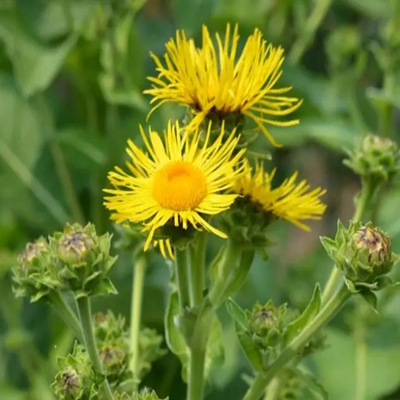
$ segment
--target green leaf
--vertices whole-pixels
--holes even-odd
[[[317,353],[313,356],[316,366],[319,379],[330,395],[332,400],[341,399],[352,400],[357,398],[355,391],[356,371],[354,367],[357,354],[357,345],[356,340],[353,334],[349,334],[327,327],[325,331],[329,345],[325,350]],[[367,345],[366,354],[364,360],[365,375],[363,380],[366,384],[366,388],[365,392],[369,395],[364,400],[380,399],[383,398],[389,393],[395,392],[400,384],[399,364],[400,354],[400,346],[398,345],[384,348]]]
[[[242,287],[246,280],[251,267],[254,256],[254,250],[248,251],[243,251],[239,264],[232,273],[230,278],[230,282],[226,289],[226,298],[235,295]]]
[[[226,304],[228,311],[240,328],[243,331],[247,330],[246,317],[244,310],[231,298],[229,298],[226,302]]]
[[[124,105],[135,108],[140,111],[147,112],[149,108],[148,102],[144,97],[137,85],[142,84],[144,76],[141,48],[140,42],[133,25],[135,11],[131,10],[123,18],[119,20],[115,30],[114,36],[102,42],[101,53],[101,62],[103,67],[103,71],[99,78],[99,83],[105,98],[110,103],[120,105]]]
[[[345,154],[346,153],[345,149],[352,148],[358,136],[358,134],[351,125],[337,119],[333,120],[325,119],[307,118],[303,118],[300,124],[292,127],[288,130],[280,130],[276,137],[283,146],[297,146],[305,143],[309,141],[314,141],[341,154]]]
[[[183,336],[177,327],[175,322],[177,317],[179,316],[179,304],[178,293],[174,291],[170,293],[169,301],[166,312],[165,317],[165,332],[166,342],[170,350],[180,359],[182,366],[182,377],[186,382],[187,376],[187,370],[189,359],[189,350],[186,344],[185,340]]]
[[[298,318],[288,325],[285,335],[285,342],[288,343],[302,331],[309,322],[313,320],[320,310],[321,306],[321,291],[319,283],[317,283],[314,289],[313,295],[309,303],[306,308],[303,312]]]
[[[247,358],[254,369],[259,372],[263,371],[264,369],[262,358],[262,356],[259,350],[252,340],[250,334],[247,332],[240,331],[240,327],[239,329],[236,323],[236,331],[239,342]]]
[[[55,47],[48,47],[38,42],[34,36],[27,29],[16,11],[0,10],[0,36],[3,40],[6,46],[7,52],[13,65],[16,79],[24,95],[28,97],[37,92],[45,90],[51,83],[61,68],[67,55],[77,40],[77,35],[72,35],[59,45]]]
[[[44,129],[40,112],[40,107],[37,101],[33,99],[27,99],[22,96],[10,76],[0,74],[0,96],[2,100],[0,104],[0,119],[3,125],[0,134],[0,159],[7,168],[0,171],[0,184],[5,185],[9,190],[0,192],[0,202],[7,204],[12,204],[12,208],[25,216],[25,210],[30,210],[26,201],[27,189],[31,190],[46,209],[59,223],[64,224],[69,217],[63,207],[59,202],[35,176],[32,172],[41,155],[44,141]],[[14,178],[18,177],[19,181]]]
[[[344,278],[344,282],[349,290],[352,294],[357,294],[359,293],[359,289],[356,286],[353,281],[350,280],[345,277]]]
[[[216,368],[221,367],[224,363],[225,357],[223,343],[223,337],[222,326],[216,314],[212,321],[209,336],[207,343],[206,355],[205,368],[205,380],[209,377],[212,370]]]
[[[378,313],[377,304],[378,301],[376,296],[375,293],[368,289],[362,289],[359,293],[366,301],[371,307],[372,308],[374,312]]]

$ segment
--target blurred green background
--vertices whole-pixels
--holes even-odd
[[[27,241],[61,228],[68,221],[94,221],[99,232],[114,230],[102,205],[102,188],[107,187],[106,172],[125,159],[126,138],[138,139],[138,124],[145,124],[150,102],[141,92],[150,85],[145,77],[155,73],[149,50],[162,56],[165,42],[180,28],[198,41],[203,23],[212,31],[224,32],[227,23],[239,23],[242,42],[258,26],[268,41],[284,47],[287,55],[282,84],[294,86],[294,95],[305,99],[297,114],[302,123],[297,127],[271,129],[284,148],[272,149],[273,158],[266,166],[278,166],[277,183],[296,170],[314,186],[326,186],[328,210],[322,222],[312,223],[312,233],[304,233],[284,222],[273,225],[270,236],[276,245],[271,248],[269,261],[258,258],[252,268],[249,280],[236,300],[245,307],[272,298],[278,303],[286,301],[300,308],[306,305],[316,281],[324,283],[332,265],[319,244],[319,235],[333,235],[337,218],[347,221],[353,213],[353,197],[360,185],[358,178],[342,165],[346,149],[350,149],[358,136],[372,132],[397,137],[399,133],[396,111],[400,104],[400,4],[397,0],[31,0],[2,0],[0,4],[0,384],[0,400],[49,400],[53,398],[49,386],[55,376],[57,355],[65,355],[70,349],[72,339],[56,315],[45,305],[15,300],[11,288],[10,268]],[[383,295],[380,315],[349,305],[327,330],[329,348],[308,360],[308,368],[315,372],[333,400],[355,400],[355,379],[357,324],[360,319],[366,321],[367,355],[365,368],[369,399],[400,399],[400,295],[394,291]],[[206,399],[240,399],[247,388],[242,376],[252,372],[240,350],[231,322],[225,310],[220,310],[225,326],[225,367],[213,372]],[[143,323],[163,333],[163,316],[169,291],[169,270],[163,258],[154,259],[146,277]],[[154,388],[159,396],[177,400],[184,399],[185,387],[181,379],[179,360],[169,352],[155,364],[143,384]],[[133,258],[129,251],[122,251],[112,277],[120,295],[105,299],[96,299],[96,309],[110,309],[129,316]],[[400,219],[398,215],[400,185],[395,184],[386,191],[372,218],[393,236],[395,251],[400,251]],[[157,111],[150,120],[151,126],[162,130],[169,118],[180,117],[182,109],[167,105]],[[312,394],[304,387],[288,388],[287,399],[313,399]],[[222,243],[216,239],[209,246],[210,257]],[[255,146],[266,149],[267,141],[262,136]]]

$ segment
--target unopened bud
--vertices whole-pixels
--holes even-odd
[[[48,244],[44,238],[40,238],[33,242],[27,244],[24,250],[20,254],[18,258],[19,271],[24,275],[27,275],[29,269],[33,261],[38,258],[44,253],[48,250]]]
[[[337,233],[335,239],[325,238],[321,239],[324,246],[328,254],[335,263],[337,267],[343,271],[347,279],[356,283],[374,283],[377,278],[390,272],[396,258],[391,250],[391,241],[381,230],[373,226],[369,223],[363,226],[361,223],[350,223],[349,227],[345,228],[339,221]]]
[[[370,134],[361,139],[353,151],[349,153],[349,159],[345,160],[344,164],[351,168],[354,172],[363,177],[369,178],[376,182],[387,181],[391,179],[400,168],[399,155],[398,149],[396,144],[393,140]]]
[[[76,264],[84,260],[85,256],[92,250],[95,248],[95,243],[92,237],[82,231],[72,231],[68,233],[64,233],[61,237],[58,243],[58,252],[60,259],[64,261],[64,262]]]
[[[60,386],[65,398],[70,398],[74,399],[77,398],[82,389],[81,387],[82,385],[81,379],[78,374],[76,370],[72,368],[69,368],[62,372],[60,379]]]

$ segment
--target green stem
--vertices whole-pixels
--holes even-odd
[[[142,305],[143,294],[145,275],[147,264],[145,257],[142,255],[136,258],[133,280],[132,291],[131,316],[130,335],[130,348],[132,356],[130,363],[130,367],[136,382],[136,377],[138,380],[139,372],[138,368],[139,366],[139,356],[140,328]],[[135,382],[134,386],[134,390],[137,390],[137,385]]]
[[[332,0],[317,0],[315,7],[312,12],[305,24],[305,26],[303,31],[294,44],[287,58],[296,65],[300,60],[313,38],[316,31],[322,22],[330,7]]]
[[[345,285],[343,285],[328,302],[325,306],[310,324],[306,326],[302,332],[296,337],[280,355],[275,362],[271,364],[267,371],[258,375],[245,395],[244,400],[258,400],[263,394],[267,386],[298,353],[301,348],[308,343],[315,333],[329,323],[331,319],[335,316],[349,298],[350,298],[351,294]]]
[[[180,250],[176,246],[175,251],[175,268],[176,280],[178,291],[179,301],[181,312],[185,310],[190,304],[190,298],[188,281],[187,266],[187,249]]]
[[[277,400],[280,398],[280,394],[282,386],[282,379],[278,377],[275,377],[271,382],[270,386],[268,388],[267,394],[265,398],[265,400]]]
[[[352,220],[355,222],[359,222],[364,216],[370,204],[376,189],[378,188],[374,185],[369,180],[363,179],[361,192],[359,197],[357,200],[356,208]],[[341,271],[334,266],[330,275],[327,283],[323,291],[322,298],[322,304],[325,304],[328,299],[330,298],[337,287],[342,276]]]
[[[52,291],[50,295],[50,299],[52,304],[66,324],[71,330],[80,343],[84,343],[84,339],[82,331],[81,325],[78,318],[71,308],[68,304],[64,296],[58,291]]]
[[[104,371],[101,360],[99,355],[95,336],[92,321],[91,307],[90,298],[86,297],[83,297],[77,300],[78,308],[82,327],[85,344],[86,349],[89,355],[93,365],[94,369],[101,374],[104,375]],[[106,377],[101,388],[104,400],[113,400],[113,396]]]
[[[229,239],[227,239],[226,247],[220,264],[218,270],[218,275],[214,285],[211,289],[209,296],[210,300],[214,307],[214,308],[218,308],[220,304],[224,301],[225,297],[226,290],[229,284],[229,277],[232,270],[239,259],[241,254],[241,250],[239,245],[233,241]]]
[[[190,354],[188,374],[188,381],[187,400],[203,400],[204,384],[205,357],[205,349],[195,347],[195,348],[190,349]]]
[[[360,222],[363,217],[370,204],[374,194],[377,187],[367,179],[363,179],[361,193],[357,203],[353,218],[351,219],[355,222]]]
[[[356,393],[355,400],[365,400],[367,396],[366,395],[366,377],[367,373],[366,369],[367,357],[367,349],[365,339],[365,334],[364,327],[361,321],[356,329],[355,333],[356,347],[356,357],[355,361],[356,377],[356,381],[355,385]]]
[[[200,232],[194,245],[189,247],[189,254],[190,260],[188,273],[189,279],[189,288],[190,302],[192,307],[198,305],[202,302],[203,298],[203,291],[205,284],[205,264],[206,248],[207,234],[203,232]]]

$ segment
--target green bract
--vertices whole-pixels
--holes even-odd
[[[140,392],[135,392],[132,396],[127,394],[128,393],[118,393],[118,392],[114,394],[114,400],[161,400],[154,391],[148,390],[149,389],[145,389]],[[168,400],[168,398],[167,398],[163,400]]]
[[[344,164],[350,168],[357,174],[364,177],[372,179],[375,182],[389,181],[400,168],[398,147],[395,142],[389,138],[385,138],[370,134],[361,139],[353,151],[348,153],[349,159],[345,160]]]
[[[390,272],[397,258],[391,251],[391,241],[380,229],[375,227],[370,223],[363,225],[359,222],[357,223],[351,222],[348,228],[345,228],[343,224],[339,221],[336,235],[334,239],[323,237],[321,240],[329,256],[335,263],[337,267],[343,271],[347,280],[353,282],[356,286],[359,285],[373,289],[379,289],[382,277]]]
[[[70,354],[65,358],[58,359],[59,371],[52,385],[53,390],[59,400],[89,400],[97,398],[98,387],[102,382],[103,378],[97,375],[92,366],[92,364],[87,353],[76,343],[72,354]]]

